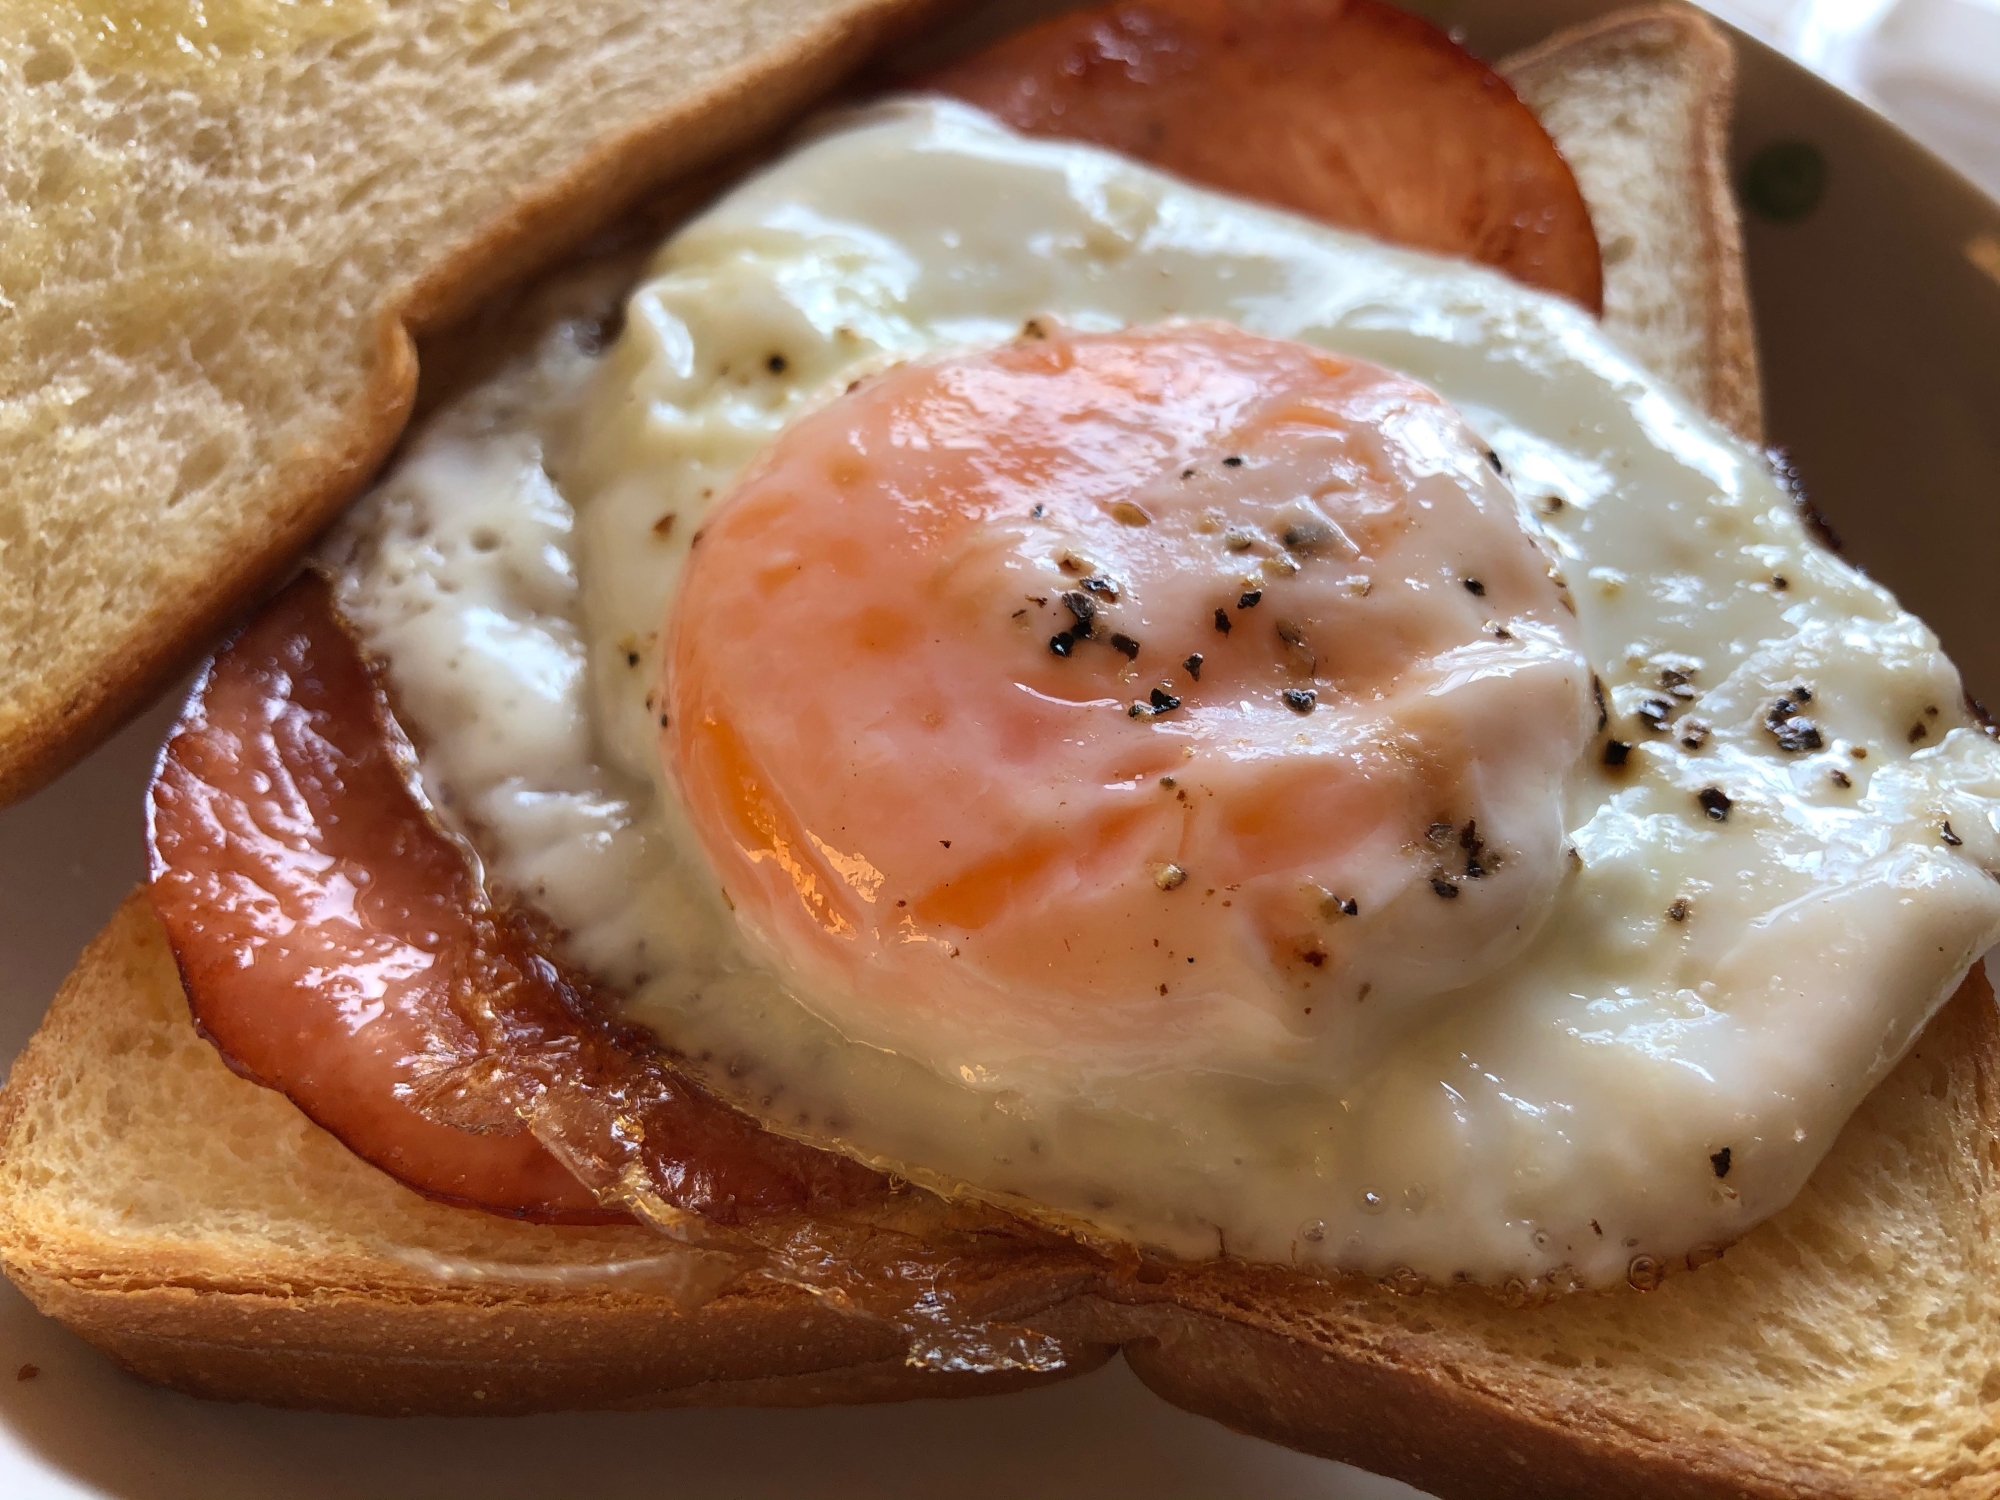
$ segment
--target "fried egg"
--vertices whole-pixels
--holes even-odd
[[[734,191],[660,250],[602,356],[564,335],[443,413],[326,548],[342,606],[387,671],[433,801],[481,853],[489,883],[558,923],[572,956],[719,1091],[772,1126],[925,1182],[1169,1255],[1244,1257],[1422,1279],[1606,1286],[1721,1247],[1793,1197],[1846,1119],[2000,928],[2000,748],[1967,716],[1956,674],[1923,624],[1813,540],[1761,459],[1640,368],[1578,309],[1473,266],[1392,248],[1198,189],[1091,147],[1021,139],[966,106],[918,100],[843,119]]]

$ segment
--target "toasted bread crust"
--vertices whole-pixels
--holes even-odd
[[[611,1410],[687,1405],[813,1406],[998,1394],[1085,1373],[1109,1359],[1110,1345],[1070,1343],[1063,1368],[1053,1372],[932,1370],[907,1364],[902,1336],[887,1324],[841,1315],[795,1287],[729,1294],[687,1313],[664,1299],[566,1296],[539,1303],[504,1297],[490,1302],[426,1301],[320,1289],[291,1294],[158,1286],[119,1288],[22,1273],[16,1281],[38,1307],[140,1378],[209,1399],[373,1415],[509,1415],[556,1410]]]
[[[1667,3],[1619,11],[1553,34],[1534,47],[1502,60],[1498,70],[1531,95],[1534,85],[1578,66],[1632,52],[1678,55],[1702,80],[1699,105],[1692,118],[1687,151],[1694,174],[1706,337],[1700,359],[1706,379],[1695,395],[1712,417],[1749,442],[1763,441],[1764,417],[1753,320],[1747,285],[1740,216],[1727,166],[1736,72],[1735,51],[1718,24],[1689,5]]]
[[[773,130],[877,49],[887,35],[942,7],[944,0],[836,0],[823,19],[647,115],[612,127],[573,158],[504,201],[489,218],[384,289],[386,300],[369,314],[376,330],[367,378],[337,422],[296,449],[291,462],[265,473],[256,493],[241,496],[236,545],[216,550],[198,588],[164,591],[114,639],[99,640],[88,670],[66,670],[17,643],[0,668],[0,806],[19,799],[58,775],[194,660],[224,625],[288,578],[303,547],[369,479],[393,447],[412,409],[418,375],[413,338],[442,326],[589,239],[646,187],[690,173]],[[74,620],[71,629],[89,636],[102,633],[94,621]]]

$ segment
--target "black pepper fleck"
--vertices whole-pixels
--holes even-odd
[[[1784,575],[1774,575],[1771,580],[1771,586],[1775,592],[1785,592],[1789,587],[1789,579]]]
[[[788,360],[782,353],[773,353],[766,360],[767,369],[774,375],[782,374],[788,369]]]
[[[1614,739],[1607,741],[1603,753],[1603,764],[1609,767],[1623,767],[1628,761],[1631,747],[1628,743]]]
[[[1152,709],[1157,713],[1170,712],[1181,707],[1181,699],[1161,688],[1156,687],[1150,691],[1149,699]]]
[[[1200,680],[1203,658],[1200,653],[1192,653],[1181,664],[1195,682]]]
[[[1110,579],[1099,575],[1093,575],[1080,580],[1081,588],[1093,594],[1102,595],[1114,600],[1119,596],[1119,589]]]
[[[1225,466],[1234,468],[1241,467],[1244,463],[1244,459],[1240,456],[1232,455],[1224,458],[1222,461]]]
[[[1114,633],[1110,638],[1109,643],[1112,648],[1122,654],[1129,660],[1135,660],[1141,649],[1140,644],[1136,639],[1122,633]]]
[[[1829,777],[1835,786],[1843,790],[1851,788],[1852,780],[1845,772],[1837,768],[1829,770]]]
[[[1495,473],[1504,475],[1504,469],[1501,459],[1494,450],[1489,449],[1484,452],[1485,461],[1493,468]]]
[[[1733,805],[1732,800],[1718,788],[1711,786],[1701,789],[1697,796],[1699,804],[1710,819],[1717,822],[1726,821]]]
[[[1778,697],[1767,709],[1764,718],[1764,726],[1783,750],[1794,753],[1822,748],[1823,739],[1814,721],[1798,713],[1799,704],[1811,701],[1811,690],[1801,685]]]
[[[1666,915],[1668,919],[1677,923],[1686,921],[1691,911],[1690,902],[1685,898],[1678,898],[1667,908]]]
[[[1963,839],[1955,833],[1948,819],[1941,823],[1941,836],[1945,844],[1954,847],[1960,847],[1963,843]]]
[[[1057,656],[1067,658],[1072,654],[1074,637],[1070,632],[1065,631],[1051,637],[1049,643],[1049,650]]]
[[[1214,612],[1214,625],[1217,631],[1225,635],[1229,633],[1232,627],[1224,607],[1217,607]]]
[[[1465,866],[1464,873],[1467,878],[1482,878],[1487,871],[1482,859],[1485,849],[1485,842],[1478,832],[1476,820],[1469,820],[1459,836],[1460,847],[1465,851]]]
[[[1732,1166],[1732,1149],[1726,1146],[1711,1155],[1709,1159],[1716,1178],[1726,1178]]]
[[[1704,721],[1692,718],[1686,718],[1681,721],[1679,726],[1681,746],[1689,750],[1699,749],[1707,740],[1711,731],[1709,725]]]
[[[1316,691],[1311,689],[1287,688],[1282,691],[1281,696],[1286,705],[1294,711],[1302,715],[1312,713],[1316,705]]]
[[[1076,637],[1087,639],[1093,635],[1093,621],[1097,611],[1095,603],[1088,594],[1081,591],[1072,591],[1062,594],[1061,600],[1077,622],[1072,632]]]
[[[1598,714],[1597,731],[1602,732],[1608,725],[1609,716],[1606,695],[1600,678],[1594,673],[1591,680],[1592,693]]]
[[[1636,711],[1637,716],[1649,730],[1656,733],[1665,732],[1674,705],[1670,699],[1658,697],[1649,697],[1642,702]]]
[[[1239,596],[1238,609],[1248,609],[1256,606],[1262,596],[1262,590],[1249,590]]]
[[[1459,894],[1459,889],[1451,880],[1440,875],[1432,877],[1430,883],[1433,890],[1440,898],[1455,899]]]
[[[1912,726],[1907,736],[1908,742],[1912,744],[1919,743],[1927,737],[1928,729],[1924,724],[1919,723]]]
[[[626,658],[629,667],[635,667],[639,664],[640,658],[639,654],[635,651],[627,651]]]
[[[1031,509],[1030,515],[1032,519],[1038,520],[1043,518],[1046,514],[1046,509],[1045,505],[1041,503],[1037,503]]]
[[[1476,597],[1484,597],[1486,590],[1482,581],[1469,577],[1463,580],[1463,585],[1467,592]]]
[[[1692,669],[1673,667],[1664,667],[1659,674],[1660,686],[1668,691],[1673,698],[1684,701],[1691,700],[1698,696],[1696,689],[1691,685]]]

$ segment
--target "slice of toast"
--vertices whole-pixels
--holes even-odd
[[[1762,440],[1762,407],[1736,205],[1725,167],[1734,84],[1735,54],[1715,25],[1683,5],[1658,5],[1616,13],[1562,32],[1498,65],[1563,151],[1589,204],[1604,263],[1606,325],[1648,367],[1696,399],[1722,423],[1753,442]]]
[[[0,805],[60,771],[181,668],[228,616],[270,583],[374,470],[402,430],[417,376],[410,337],[459,316],[484,294],[580,243],[638,192],[768,132],[935,0],[554,0],[526,6],[328,2],[231,10],[185,50],[157,27],[177,11],[136,12],[125,29],[98,27],[90,7],[32,6],[0,50],[0,531]]]
[[[1975,975],[1857,1114],[1797,1201],[1709,1266],[1668,1276],[1656,1290],[1581,1295],[1524,1308],[1477,1289],[1402,1291],[1231,1262],[1118,1276],[1060,1256],[961,1266],[951,1291],[975,1313],[1058,1337],[1078,1372],[1114,1348],[1166,1399],[1245,1431],[1405,1479],[1448,1497],[1967,1497],[1995,1493],[2000,1253],[2000,1030],[1990,989]],[[691,1308],[686,1275],[660,1270],[661,1242],[645,1229],[541,1227],[430,1203],[354,1158],[281,1097],[234,1076],[193,1029],[165,938],[142,894],[133,896],[88,950],[0,1096],[0,1262],[37,1305],[138,1375],[204,1396],[373,1413],[452,1413],[704,1403],[814,1404],[1003,1390],[1048,1376],[944,1372],[907,1366],[897,1330],[840,1314],[799,1290],[746,1283]]]
[[[1481,1291],[1399,1291],[1232,1263],[1115,1277],[1061,1260],[961,1267],[967,1305],[1059,1336],[1081,1366],[1117,1343],[1140,1375],[1170,1399],[1248,1430],[1458,1496],[1969,1496],[2000,1491],[2000,1460],[1986,1457],[2000,1418],[1992,1276],[2000,1036],[1990,992],[1972,981],[1856,1117],[1797,1203],[1711,1265],[1658,1287],[1515,1308]],[[484,1411],[696,1401],[824,1401],[994,1388],[1024,1377],[938,1374],[903,1365],[900,1336],[778,1287],[736,1286],[692,1307],[685,1278],[657,1272],[658,1242],[634,1229],[551,1230],[430,1204],[353,1159],[278,1096],[233,1077],[195,1033],[156,922],[135,897],[87,952],[0,1097],[0,1261],[38,1304],[137,1373],[206,1395],[368,1411]],[[1595,170],[1592,144],[1559,124],[1654,83],[1669,108],[1641,119],[1662,162],[1683,161],[1692,182],[1720,186],[1719,136],[1693,152],[1709,90],[1667,87],[1647,71],[1680,67],[1675,50],[1631,46],[1616,69],[1577,69],[1578,109],[1565,116],[1560,61],[1540,51],[1548,108],[1601,223],[1631,225],[1633,300],[1614,305],[1611,327],[1671,377],[1705,392],[1723,349],[1751,352],[1741,299],[1703,301],[1698,338],[1648,341],[1646,320],[1617,309],[1662,305],[1654,277],[1711,252],[1734,266],[1733,215],[1660,211],[1617,198],[1631,172]]]

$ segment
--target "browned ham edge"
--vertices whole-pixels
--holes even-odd
[[[465,849],[437,826],[406,778],[407,748],[379,686],[318,577],[308,574],[270,604],[208,667],[164,750],[149,793],[150,890],[178,960],[196,1021],[238,1073],[280,1091],[363,1158],[431,1197],[543,1222],[608,1222],[634,1203],[656,1220],[681,1211],[723,1226],[766,1215],[840,1210],[884,1197],[886,1180],[849,1160],[778,1137],[678,1076],[647,1033],[616,1024],[519,915],[494,908]]]
[[[1598,241],[1574,175],[1535,116],[1502,78],[1430,23],[1377,0],[1129,0],[1065,14],[1015,34],[916,83],[975,103],[1025,133],[1096,143],[1197,182],[1394,243],[1482,262],[1602,313],[1602,273]]]

